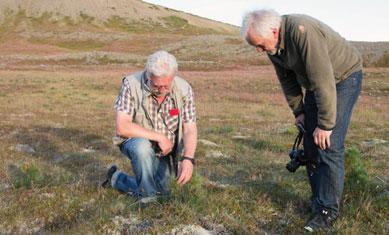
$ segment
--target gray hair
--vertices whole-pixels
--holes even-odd
[[[240,32],[242,37],[246,39],[248,31],[249,31],[251,27],[258,36],[266,38],[270,37],[273,28],[279,28],[281,24],[282,19],[279,13],[271,9],[265,9],[261,10],[257,10],[246,13],[243,19]]]
[[[161,50],[154,53],[148,57],[145,67],[147,77],[149,78],[152,76],[160,77],[161,76],[169,76],[173,75],[174,76],[177,71],[178,67],[178,65],[175,57],[167,52],[162,50]]]

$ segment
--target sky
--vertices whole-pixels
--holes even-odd
[[[324,0],[320,1],[308,0],[145,0],[143,1],[190,13],[207,18],[239,26],[243,16],[247,11],[264,8],[277,10],[280,14],[285,14],[298,13],[310,15],[324,22],[331,27],[345,38],[354,41],[389,41],[389,0]]]

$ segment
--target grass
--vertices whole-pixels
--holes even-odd
[[[223,158],[206,158],[206,153],[213,148],[200,144],[196,153],[197,163],[194,177],[189,185],[179,187],[173,183],[171,197],[163,198],[156,204],[143,208],[131,198],[113,190],[104,190],[98,187],[104,176],[109,165],[115,163],[126,172],[132,172],[129,162],[111,143],[114,127],[112,105],[119,88],[122,75],[135,70],[116,66],[88,67],[74,67],[70,70],[65,66],[51,71],[27,70],[0,70],[1,100],[0,159],[2,163],[0,170],[0,233],[25,233],[97,234],[122,233],[153,234],[168,233],[181,224],[194,224],[226,234],[300,234],[305,221],[309,216],[308,210],[309,188],[304,170],[300,169],[294,174],[287,173],[285,166],[289,159],[287,154],[296,133],[292,123],[293,117],[288,110],[273,71],[265,67],[250,67],[239,70],[203,71],[186,71],[180,72],[194,87],[198,112],[199,138],[210,140],[220,145],[215,148],[229,157]],[[384,93],[367,94],[370,88],[380,89],[388,77],[389,73],[384,71],[378,76],[374,69],[368,69],[361,98],[355,111],[347,142],[345,191],[341,210],[342,216],[335,225],[334,233],[344,234],[387,233],[388,203],[387,145],[383,144],[366,148],[361,141],[376,138],[388,140],[387,131],[389,125],[386,111],[388,104],[379,100],[384,97]],[[15,149],[16,144],[30,145],[36,151],[32,153],[19,152]],[[247,139],[233,139],[237,135],[249,136]],[[225,185],[219,187],[215,182]]]
[[[386,51],[384,54],[375,64],[377,67],[389,67],[389,51]]]
[[[135,33],[151,33],[149,32],[167,34],[172,33],[180,35],[180,34],[184,35],[213,34],[219,34],[221,33],[211,29],[198,27],[193,25],[189,24],[187,20],[177,16],[171,15],[172,16],[163,17],[161,22],[154,21],[150,19],[143,19],[140,21],[129,21],[122,17],[118,16],[112,16],[104,23],[105,27],[113,29],[124,32]]]
[[[289,160],[288,153],[297,132],[293,124],[293,117],[286,104],[273,70],[264,57],[255,56],[238,37],[213,35],[193,36],[211,32],[191,26],[185,19],[173,16],[162,19],[164,24],[149,22],[129,22],[117,16],[107,20],[103,37],[92,18],[80,12],[80,21],[67,18],[55,22],[47,12],[36,18],[28,18],[22,11],[17,14],[9,13],[9,20],[0,26],[2,48],[12,47],[12,41],[17,40],[18,26],[23,22],[41,32],[53,30],[59,35],[48,37],[32,36],[24,41],[25,52],[14,52],[20,60],[8,61],[6,51],[0,69],[0,162],[0,234],[158,234],[169,233],[179,225],[196,224],[220,234],[301,234],[303,225],[308,216],[309,189],[304,168],[293,174],[287,172],[285,165]],[[172,182],[172,195],[144,209],[133,199],[113,190],[104,190],[99,187],[109,165],[116,162],[123,171],[131,172],[130,162],[110,143],[114,132],[114,114],[112,106],[124,75],[141,69],[147,55],[158,49],[166,49],[177,55],[180,65],[180,74],[194,86],[200,138],[218,143],[218,148],[199,144],[196,154],[197,162],[194,176],[190,184],[180,188]],[[341,211],[342,215],[336,224],[333,234],[388,234],[388,228],[388,144],[366,145],[364,141],[374,139],[388,140],[389,121],[387,100],[389,71],[384,68],[366,68],[362,94],[354,112],[346,144],[346,174],[345,189]],[[36,50],[57,53],[58,57],[31,57]],[[77,29],[84,30],[76,40],[66,38],[67,34]],[[29,153],[16,150],[18,144],[31,146],[35,151]],[[206,157],[210,149],[224,153],[222,158]]]
[[[56,45],[59,47],[73,50],[82,51],[87,51],[99,49],[106,45],[105,44],[105,43],[92,40],[88,40],[84,41],[62,41],[57,43]]]

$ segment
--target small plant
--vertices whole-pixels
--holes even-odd
[[[182,203],[189,203],[195,207],[197,206],[200,207],[206,202],[207,196],[206,197],[207,192],[205,188],[204,187],[204,181],[202,176],[195,172],[194,171],[191,181],[189,182],[185,185],[181,187],[176,182],[172,182],[171,185],[171,191],[172,199]]]
[[[37,166],[25,164],[20,169],[16,168],[12,171],[13,177],[13,184],[15,188],[25,187],[26,188],[30,188],[34,186],[43,186],[48,180],[48,175],[40,170]]]
[[[349,190],[353,192],[359,191],[361,190],[365,190],[368,185],[369,177],[362,160],[362,155],[360,151],[355,148],[351,148],[346,151],[345,156],[346,168],[345,183],[345,187]]]

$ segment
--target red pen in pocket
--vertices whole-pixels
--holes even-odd
[[[171,116],[175,116],[179,115],[179,109],[176,108],[174,109],[169,110],[169,115]]]

